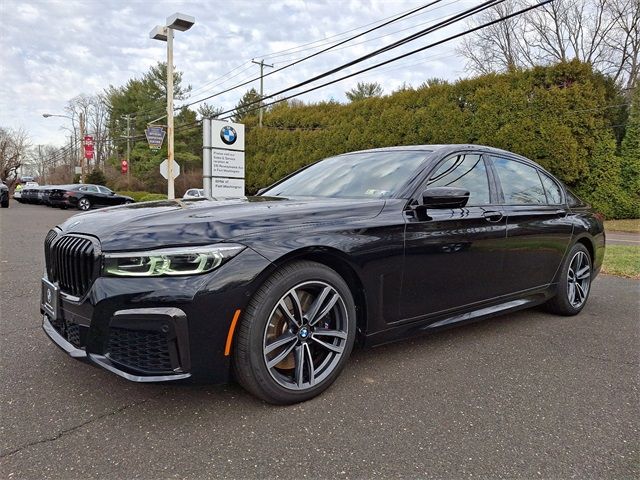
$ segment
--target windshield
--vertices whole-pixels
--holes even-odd
[[[412,178],[412,174],[425,159],[430,152],[425,150],[419,151],[397,150],[399,151],[385,151],[367,152],[337,156],[325,159],[303,170],[262,193],[265,196],[301,196],[355,198],[387,198],[398,192],[399,188]]]

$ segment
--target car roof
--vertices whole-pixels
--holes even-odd
[[[489,153],[491,153],[514,156],[526,160],[531,160],[509,151],[493,147],[475,144],[424,144],[422,145],[416,145],[394,146],[376,148],[350,152],[345,153],[344,155],[373,152],[396,151],[422,151],[430,153],[444,154],[451,151],[472,150],[480,150]]]

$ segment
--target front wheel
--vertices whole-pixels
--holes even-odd
[[[578,314],[586,304],[590,291],[592,276],[592,268],[590,255],[587,249],[581,243],[577,243],[572,247],[563,264],[560,278],[556,288],[555,296],[548,301],[546,305],[550,311],[561,315],[570,316]]]
[[[9,206],[9,201],[7,200],[6,202],[2,202],[1,205],[2,208],[8,208]]]
[[[90,200],[84,197],[78,201],[78,209],[83,211],[87,211],[91,208],[91,204]]]
[[[282,267],[269,278],[254,295],[242,317],[235,342],[234,355],[234,366],[237,379],[243,387],[260,398],[275,404],[292,404],[313,398],[330,386],[340,373],[350,354],[355,340],[356,316],[354,300],[346,283],[335,271],[321,264],[307,261],[300,261]]]

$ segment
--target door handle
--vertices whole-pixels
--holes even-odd
[[[503,215],[501,212],[497,211],[488,211],[483,213],[484,218],[488,221],[491,222],[498,222],[503,219]]]

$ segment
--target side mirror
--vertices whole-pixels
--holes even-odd
[[[259,189],[256,194],[256,195],[260,195],[267,190],[267,187],[265,187],[260,189]]]
[[[465,189],[456,187],[431,187],[424,190],[422,197],[422,204],[424,207],[436,209],[462,208],[466,206],[470,195],[469,191]]]
[[[111,195],[115,195],[115,192],[111,191],[110,194]]]

